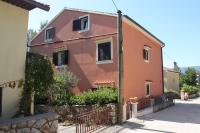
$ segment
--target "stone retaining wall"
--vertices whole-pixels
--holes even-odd
[[[47,113],[43,114],[37,115],[27,117],[11,119],[9,120],[4,120],[0,121],[0,133],[57,133],[58,125],[58,115],[54,113]]]
[[[62,121],[70,121],[74,122],[77,114],[81,114],[82,113],[91,111],[95,109],[97,107],[95,106],[86,106],[88,105],[84,106],[83,105],[77,106],[79,105],[75,106],[67,106],[69,105],[63,106],[54,106],[42,105],[39,105],[35,106],[35,112],[38,113],[52,112],[57,113],[60,117],[58,118]],[[116,104],[108,104],[103,106],[111,107],[112,110],[111,113],[112,120],[115,124],[116,118],[115,118],[116,116]]]

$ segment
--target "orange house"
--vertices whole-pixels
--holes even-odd
[[[117,43],[117,15],[108,13],[76,9],[66,8],[58,14],[31,42],[31,51],[49,56],[57,67],[68,67],[79,79],[78,87],[72,90],[75,94],[97,86],[102,85],[109,84],[117,86],[118,72],[117,66],[118,62]],[[122,24],[123,36],[123,96],[126,102],[131,97],[136,97],[140,98],[152,95],[161,95],[163,92],[163,81],[162,48],[164,47],[164,43],[157,38],[144,28],[127,16],[123,16]]]

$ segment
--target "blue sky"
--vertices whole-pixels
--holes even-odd
[[[115,0],[118,7],[124,14],[128,15],[164,42],[165,42],[166,46],[163,50],[164,66],[171,67],[173,66],[173,61],[177,61],[179,66],[195,66],[200,65],[200,10],[199,6],[200,4],[200,0]],[[36,0],[43,3],[49,4],[51,8],[50,12],[46,12],[38,9],[35,9],[30,12],[29,21],[29,28],[35,29],[39,29],[40,23],[41,21],[50,20],[60,12],[64,7],[68,7],[84,9],[101,11],[115,13],[116,10],[111,0]]]

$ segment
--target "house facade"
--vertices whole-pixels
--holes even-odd
[[[79,93],[88,89],[95,88],[100,85],[113,85],[117,88],[118,80],[118,70],[117,33],[117,15],[108,13],[68,8],[66,8],[58,14],[31,42],[31,51],[34,52],[49,56],[57,67],[68,67],[77,77],[79,79],[78,86],[71,91],[75,93]],[[163,89],[162,52],[163,43],[153,35],[129,17],[127,16],[123,16],[122,24],[123,38],[123,75],[122,79],[123,85],[123,97],[125,101],[132,97],[136,97],[140,98],[152,95],[160,95],[163,93]]]
[[[23,87],[19,87],[19,89],[17,84],[23,80],[24,80],[25,70],[26,51],[27,47],[27,38],[28,20],[29,10],[31,10],[37,7],[36,4],[42,8],[42,7],[46,8],[48,7],[42,5],[39,3],[34,1],[30,1],[30,3],[26,0],[26,2],[22,0],[17,0],[14,2],[10,0],[0,0],[0,38],[1,42],[0,57],[0,63],[1,61],[0,68],[0,114],[1,118],[9,118],[16,114],[18,110],[19,102],[21,94],[22,88]],[[10,88],[11,85],[15,87]]]
[[[175,61],[174,64],[174,68],[172,69],[164,67],[163,71],[164,75],[164,88],[166,92],[171,91],[175,91],[179,93],[180,91],[180,73],[178,69],[178,67]]]

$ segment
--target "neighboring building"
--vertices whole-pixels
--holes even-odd
[[[1,61],[0,68],[0,112],[1,118],[9,118],[16,114],[16,112],[18,109],[22,89],[21,88],[17,88],[17,86],[12,89],[5,84],[11,82],[9,83],[19,82],[19,80],[23,79],[24,81],[25,67],[26,54],[27,44],[27,39],[28,21],[29,11],[37,7],[45,10],[49,10],[49,6],[36,2],[32,0],[0,0],[0,38],[1,42],[0,55],[0,63]]]
[[[179,92],[180,90],[180,84],[179,80],[180,82],[180,77],[179,77],[180,75],[177,64],[176,63],[175,61],[174,63],[174,67],[173,69],[167,68],[165,67],[163,71],[164,71],[164,87],[165,91],[174,91]]]
[[[91,88],[95,88],[99,85],[112,85],[117,86],[118,68],[117,35],[117,15],[115,14],[105,13],[93,11],[89,11],[77,9],[66,8],[54,18],[31,42],[31,51],[34,52],[49,56],[57,67],[63,67],[67,66],[79,79],[78,87],[72,90],[75,94]],[[129,98],[134,97],[142,98],[151,95],[159,95],[163,94],[162,48],[165,44],[137,23],[127,16],[123,16],[123,83],[123,96],[125,101],[129,100]]]

